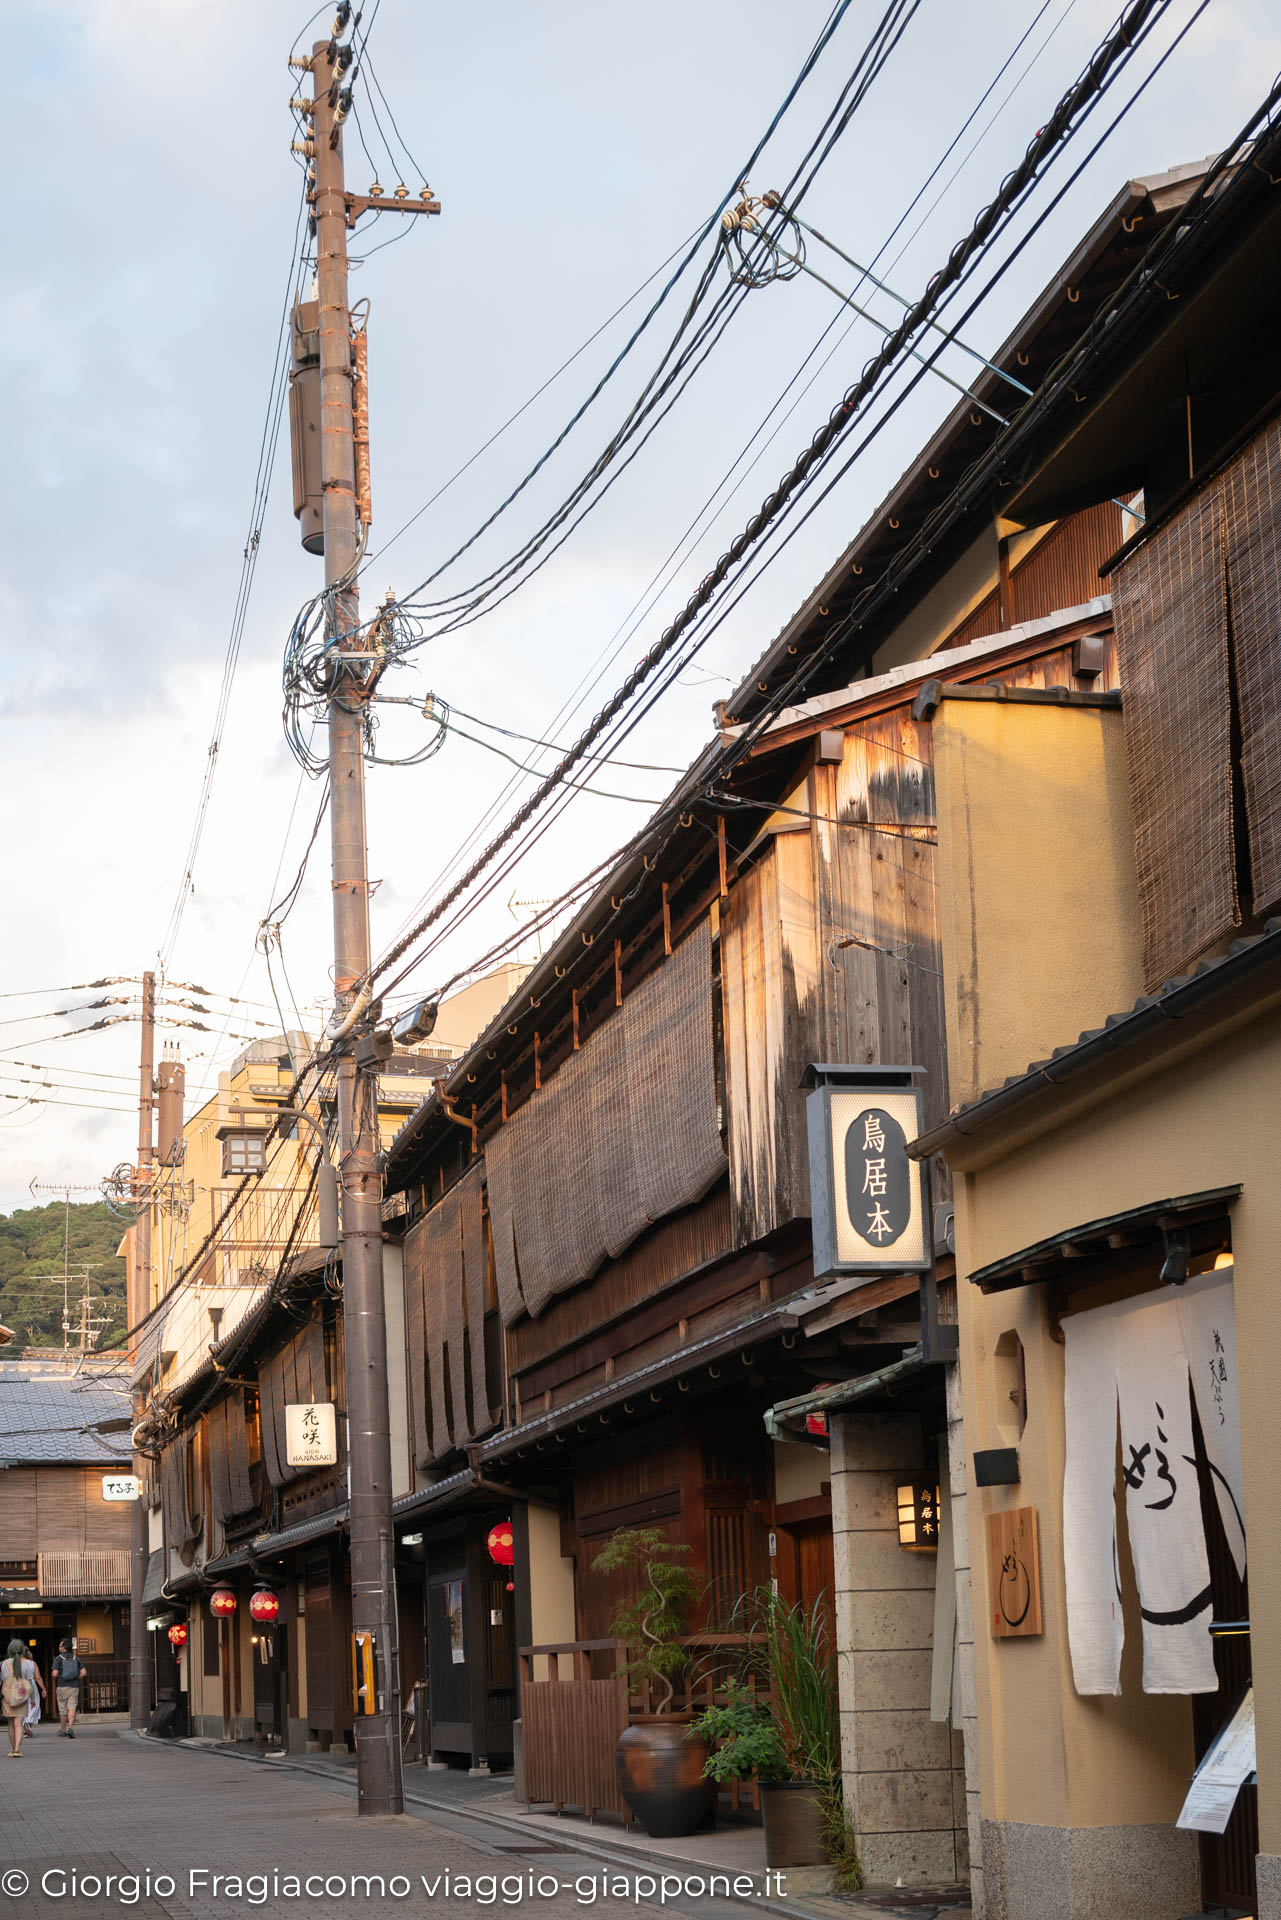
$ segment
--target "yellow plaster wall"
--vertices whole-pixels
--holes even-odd
[[[552,1509],[531,1504],[527,1507],[532,1645],[552,1645],[572,1642],[576,1637],[574,1582],[574,1562],[560,1554],[560,1516]],[[544,1656],[535,1660],[534,1679],[547,1679],[549,1662]],[[560,1662],[561,1678],[572,1679],[571,1662]]]
[[[1181,1033],[1176,1054],[1163,1068],[1151,1056],[1146,1077],[1094,1084],[1092,1105],[1083,1090],[1070,1124],[1021,1141],[1011,1125],[1003,1140],[985,1142],[986,1165],[957,1178],[958,1262],[963,1273],[1076,1224],[1180,1194],[1239,1184],[1243,1192],[1231,1207],[1256,1698],[1262,1850],[1281,1852],[1281,1543],[1272,1524],[1275,1460],[1281,1452],[1281,1395],[1277,1391],[1277,1248],[1281,1241],[1281,1010],[1274,992],[1249,1020],[1240,1004]],[[963,1283],[960,1306],[967,1431],[974,1447],[1002,1444],[994,1347],[1002,1330],[1019,1329],[1027,1355],[1029,1423],[1020,1446],[1021,1486],[1009,1491],[1011,1504],[1036,1504],[1039,1511],[1047,1628],[1043,1640],[1012,1648],[978,1634],[980,1700],[988,1703],[982,1756],[985,1816],[1087,1826],[1174,1819],[1192,1763],[1189,1703],[1143,1695],[1138,1674],[1138,1622],[1127,1618],[1127,1648],[1120,1700],[1081,1700],[1072,1689],[1064,1619],[1060,1516],[1063,1463],[1062,1349],[1049,1338],[1042,1288],[1030,1286],[987,1298]],[[980,1620],[988,1604],[983,1566],[975,1549],[975,1608]],[[1006,1497],[1000,1489],[981,1497],[992,1508]]]
[[[1119,710],[944,698],[933,724],[939,848],[939,873],[951,1101],[960,1105],[1132,1002],[1142,990],[1140,934],[1132,855],[1133,834],[1125,767],[1122,715]]]
[[[1179,1021],[1098,1074],[948,1150],[955,1181],[962,1379],[969,1450],[1012,1444],[1009,1380],[995,1351],[1003,1333],[1017,1332],[1025,1350],[1028,1420],[1019,1444],[1020,1484],[975,1492],[971,1526],[983,1817],[1069,1828],[1174,1822],[1192,1766],[1191,1701],[1142,1693],[1140,1622],[1127,1613],[1121,1696],[1083,1699],[1074,1692],[1067,1641],[1061,1535],[1064,1440],[1062,1347],[1051,1335],[1041,1286],[984,1297],[964,1279],[970,1271],[1073,1226],[1164,1198],[1240,1182],[1243,1194],[1232,1210],[1256,1681],[1262,1848],[1281,1851],[1281,1545],[1271,1524],[1272,1462],[1281,1450],[1281,1394],[1276,1393],[1276,1249],[1281,1238],[1281,1010],[1256,987],[1215,1010]],[[1142,989],[1121,714],[1106,710],[944,700],[934,722],[940,851],[939,866],[952,1102],[960,1105],[1131,1005]],[[986,1515],[1008,1505],[1038,1509],[1045,1632],[1035,1640],[996,1642],[987,1630]]]

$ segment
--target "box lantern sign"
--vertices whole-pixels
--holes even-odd
[[[334,1466],[338,1461],[335,1408],[332,1403],[286,1404],[286,1464],[291,1467],[311,1467]]]
[[[813,1088],[806,1100],[815,1278],[837,1274],[923,1272],[931,1268],[933,1252],[925,1165],[908,1157],[908,1147],[922,1131],[921,1069],[913,1067],[851,1067],[818,1065],[808,1068],[805,1082]]]
[[[130,1502],[139,1498],[141,1493],[140,1479],[132,1474],[107,1474],[102,1476],[102,1499],[107,1502]]]

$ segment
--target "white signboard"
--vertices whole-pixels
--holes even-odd
[[[131,1474],[109,1474],[102,1476],[102,1498],[108,1502],[128,1502],[140,1498],[141,1488],[139,1477]]]
[[[1256,1761],[1253,1691],[1251,1686],[1234,1716],[1220,1731],[1198,1768],[1176,1824],[1180,1828],[1221,1834],[1225,1831],[1241,1786],[1255,1769]]]
[[[907,1151],[921,1131],[922,1092],[910,1082],[911,1069],[844,1069],[819,1066],[811,1071],[821,1082],[806,1101],[815,1278],[838,1274],[924,1272],[931,1266],[932,1246],[925,1197],[923,1168]]]
[[[335,1406],[331,1403],[308,1403],[297,1405],[286,1405],[286,1464],[292,1467],[316,1467],[337,1465],[337,1448]]]

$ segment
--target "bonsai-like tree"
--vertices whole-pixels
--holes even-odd
[[[675,1681],[687,1666],[687,1654],[680,1642],[688,1610],[700,1596],[700,1585],[686,1563],[690,1547],[670,1540],[658,1528],[619,1528],[592,1563],[595,1571],[606,1573],[632,1571],[640,1577],[638,1595],[620,1610],[612,1625],[613,1636],[638,1648],[627,1664],[627,1672],[636,1680],[655,1683],[661,1691],[655,1711],[660,1715],[671,1710]]]

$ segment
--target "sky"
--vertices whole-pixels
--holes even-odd
[[[322,827],[270,978],[254,937],[301,861],[321,794],[290,756],[281,728],[280,660],[295,615],[322,583],[292,520],[287,431],[277,451],[253,586],[191,887],[181,881],[214,726],[291,266],[300,189],[286,57],[329,26],[283,0],[42,0],[9,23],[9,538],[0,549],[0,793],[8,874],[0,946],[0,1210],[33,1204],[63,1183],[89,1189],[134,1152],[138,1025],[78,1036],[86,982],[154,967],[182,898],[167,978],[207,989],[213,1033],[165,1026],[161,1040],[181,1045],[193,1107],[248,1037],[319,1017],[331,980],[327,829]],[[430,184],[444,211],[353,235],[352,299],[368,299],[374,515],[363,605],[416,588],[487,519],[586,399],[663,281],[653,277],[729,193],[828,16],[829,0],[654,0],[643,10],[557,0],[468,6],[367,0],[368,60],[346,139],[349,186]],[[588,520],[517,595],[387,675],[386,694],[448,701],[458,728],[424,764],[369,769],[368,831],[375,955],[422,909],[479,823],[501,821],[533,783],[492,750],[527,753],[514,735],[571,739],[663,627],[857,376],[881,335],[803,275],[750,292],[695,380]],[[993,1],[982,10],[920,0],[904,34],[807,196],[807,219],[907,298],[925,286],[1112,24],[1117,0]],[[400,998],[434,992],[627,839],[712,732],[711,701],[729,691],[885,493],[956,396],[936,377],[919,385],[620,751],[633,766],[603,766],[511,875],[421,962]],[[1281,64],[1281,19],[1265,0],[1213,0],[966,326],[974,349],[992,351],[1124,181],[1211,154],[1231,138]],[[677,321],[674,296],[540,477],[441,581],[467,587],[521,543],[593,461],[642,387]],[[856,0],[749,179],[754,193],[785,183],[852,70],[880,12]],[[1153,40],[1014,225],[993,263],[1013,248],[1195,11],[1197,0],[1172,0]],[[380,711],[379,753],[409,756],[433,735],[414,704]],[[916,196],[1023,34],[1027,40],[939,175]],[[810,261],[847,288],[853,273],[814,242]],[[900,309],[876,295],[883,325]]]

